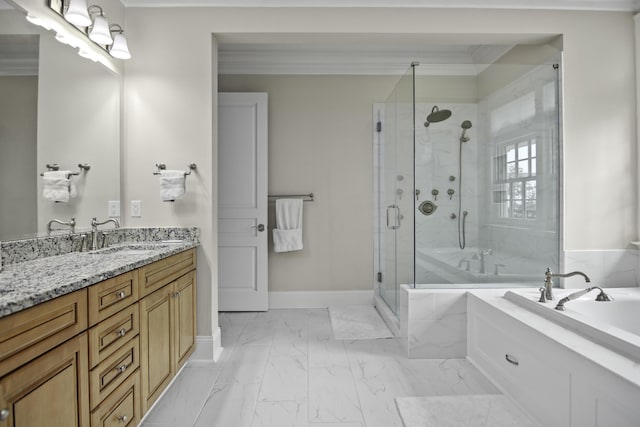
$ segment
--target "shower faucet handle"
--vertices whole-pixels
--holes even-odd
[[[419,189],[416,189],[415,191],[416,201],[419,201],[419,196],[421,192]]]
[[[449,196],[450,201],[455,193],[455,190],[454,190],[450,188],[450,189],[447,190],[447,193]]]
[[[431,192],[431,193],[434,197],[434,201],[437,201],[437,197],[439,193],[439,190],[435,189],[434,188]]]

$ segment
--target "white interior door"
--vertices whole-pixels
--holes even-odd
[[[268,309],[267,232],[267,143],[267,93],[218,93],[218,128],[218,244],[219,256],[218,291],[220,311],[264,311]]]

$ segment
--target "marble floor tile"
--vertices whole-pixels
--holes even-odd
[[[396,399],[399,411],[406,427],[540,427],[518,408],[506,397],[502,395],[468,395],[464,396],[411,397],[400,397]]]
[[[276,402],[259,402],[257,403],[253,420],[251,427],[308,427],[308,411],[306,402],[301,403],[294,401],[280,401]]]
[[[244,384],[255,383],[260,384],[263,378],[270,349],[269,346],[238,346],[232,350],[224,364],[220,375],[217,382],[223,384],[235,383]]]
[[[352,375],[350,367],[335,366],[331,367],[310,367],[309,372],[309,420],[313,422],[362,422],[363,418],[359,398]]]
[[[295,356],[274,356],[272,355],[267,362],[265,371],[259,396],[259,401],[306,401],[308,390],[308,377],[307,358]]]
[[[333,329],[334,339],[339,340],[376,339],[389,338],[393,338],[393,334],[388,327],[377,311],[374,306],[358,305],[351,306],[338,306],[329,308],[330,318]]]
[[[185,367],[177,377],[171,386],[164,394],[154,408],[147,416],[145,420],[146,423],[159,423],[179,427],[192,425],[223,368],[212,364],[207,366],[201,365],[194,367]]]
[[[251,427],[254,416],[260,383],[244,384],[233,383],[231,384],[216,384],[206,399],[205,403],[193,425],[195,427],[224,427],[228,426],[239,427]]]
[[[397,403],[397,398],[406,396],[447,397],[458,395],[491,395],[500,393],[492,383],[464,359],[421,360],[406,358],[406,344],[399,338],[341,340],[334,337],[328,309],[274,310],[262,313],[220,313],[220,324],[225,349],[221,358],[216,364],[193,364],[184,369],[145,419],[142,427],[403,427],[398,407],[406,403]],[[487,412],[485,419],[497,423],[513,415],[499,403],[492,403],[494,410]],[[419,408],[406,410],[424,415]],[[445,398],[443,405],[451,405]],[[359,332],[363,328],[351,328]]]

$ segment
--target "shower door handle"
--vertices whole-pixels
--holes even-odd
[[[399,206],[394,204],[389,206],[388,205],[386,214],[387,216],[387,228],[390,229],[394,230],[399,228],[400,226],[400,215]],[[390,213],[392,210],[396,212],[393,218],[393,225],[391,222],[391,217]]]
[[[257,229],[257,231],[262,232],[266,229],[265,228],[263,224],[260,224],[256,226],[251,226],[252,229]]]

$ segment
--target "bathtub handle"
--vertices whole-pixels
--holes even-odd
[[[505,359],[510,363],[516,366],[520,365],[517,359],[517,358],[509,354],[505,354]]]

